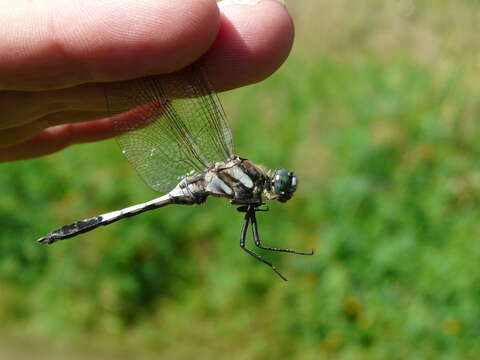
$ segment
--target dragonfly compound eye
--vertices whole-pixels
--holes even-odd
[[[297,178],[292,173],[285,169],[277,169],[274,173],[272,180],[272,184],[274,192],[278,197],[278,201],[285,202],[291,198],[296,189],[297,185]]]

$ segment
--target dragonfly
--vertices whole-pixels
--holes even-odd
[[[287,280],[272,263],[246,246],[247,232],[250,224],[255,246],[264,250],[305,255],[312,255],[314,251],[306,252],[266,246],[260,240],[256,213],[270,210],[265,205],[267,200],[275,200],[284,203],[290,200],[297,188],[298,180],[293,173],[283,168],[270,170],[236,154],[234,150],[233,139],[224,109],[202,65],[191,65],[181,71],[167,75],[146,77],[107,85],[104,90],[108,112],[111,117],[117,141],[121,151],[147,185],[163,195],[149,201],[75,222],[55,230],[37,240],[41,244],[51,244],[144,212],[173,204],[184,205],[200,205],[210,196],[228,199],[239,211],[245,214],[240,234],[240,248],[251,256],[267,265],[284,280]]]

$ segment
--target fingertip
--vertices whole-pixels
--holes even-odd
[[[255,4],[244,5],[236,4],[232,1],[223,1],[218,3],[221,11],[221,24],[219,33],[215,42],[204,57],[204,63],[217,90],[226,90],[263,80],[277,70],[286,59],[292,47],[294,38],[294,25],[292,19],[284,5],[275,0],[264,0]]]

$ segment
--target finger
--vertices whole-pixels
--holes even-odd
[[[113,123],[110,118],[103,119],[89,122],[61,125],[46,129],[29,140],[23,143],[4,148],[0,148],[0,162],[14,161],[47,155],[58,151],[73,144],[77,144],[104,140],[113,137],[115,134]]]
[[[226,90],[261,80],[276,70],[285,59],[291,47],[293,39],[293,24],[289,15],[285,8],[275,0],[264,0],[255,5],[237,5],[224,2],[219,3],[222,10],[222,17],[220,31],[217,39],[202,60],[214,86],[219,91]],[[57,90],[29,92],[5,91],[0,93],[0,107],[2,111],[2,116],[0,120],[0,129],[5,129],[35,121],[49,113],[70,110],[100,111],[105,109],[105,101],[103,87],[93,83],[89,83],[65,89]]]
[[[63,112],[54,113],[47,115],[33,122],[20,126],[4,130],[0,130],[0,149],[8,147],[25,141],[31,138],[45,129],[54,126],[67,123],[74,123],[90,121],[108,116],[107,112],[95,111],[61,111]]]
[[[170,72],[181,68],[191,63],[206,51],[218,32],[218,14],[213,2],[206,0],[185,0],[172,2],[165,0],[143,0],[129,5],[127,0],[120,2],[99,2],[91,0],[82,3],[81,11],[93,10],[87,6],[101,6],[97,14],[84,23],[71,14],[73,10],[61,12],[73,22],[60,28],[66,31],[59,34],[47,30],[35,16],[29,16],[29,30],[35,23],[34,31],[41,29],[39,39],[32,43],[26,35],[17,36],[29,32],[15,30],[18,24],[25,25],[19,20],[22,16],[13,16],[15,24],[4,27],[10,29],[0,41],[0,88],[21,90],[55,88],[62,88],[85,82],[114,81]],[[219,35],[206,56],[209,72],[213,73],[212,80],[219,89],[229,89],[261,80],[276,70],[290,51],[293,39],[293,24],[285,7],[275,0],[263,0],[256,4],[240,5],[225,1],[219,3],[222,13]]]
[[[264,0],[255,5],[234,5],[223,2],[219,3],[222,10],[222,17],[220,30],[217,40],[202,60],[205,65],[215,88],[220,91],[234,88],[243,85],[261,80],[276,70],[285,59],[291,47],[293,39],[293,24],[287,11],[281,4],[273,0]],[[3,113],[0,123],[0,129],[5,129],[31,122],[49,113],[68,110],[100,110],[105,109],[103,89],[95,84],[84,84],[66,89],[35,92],[21,92],[13,91],[0,93],[0,107]],[[1,75],[2,56],[0,51],[0,73]],[[120,77],[120,69],[116,76]]]
[[[0,89],[33,90],[67,87],[86,82],[101,81],[110,81],[143,76],[156,73],[168,73],[184,67],[205,53],[217,35],[219,23],[218,8],[213,0],[106,0],[102,1],[92,0],[75,1],[51,0],[47,2],[35,2],[24,0],[8,3],[9,12],[1,12],[2,36],[0,40]]]
[[[285,6],[275,0],[264,0],[254,5],[243,5],[230,1],[225,0],[218,3],[221,11],[221,27],[215,42],[203,57],[203,62],[215,88],[219,91],[224,91],[263,80],[276,71],[286,59],[292,47],[294,36],[294,24]]]
[[[106,111],[104,89],[94,84],[85,84],[78,86],[60,90],[38,91],[0,91],[0,107],[1,111],[0,124],[0,130],[8,129],[27,124],[42,118],[51,113],[66,111],[73,111],[77,110],[86,111]]]

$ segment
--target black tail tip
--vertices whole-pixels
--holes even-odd
[[[45,237],[40,238],[36,240],[37,243],[44,244],[51,244],[55,242],[55,239],[49,236],[45,236]]]

